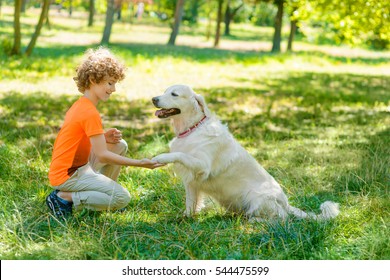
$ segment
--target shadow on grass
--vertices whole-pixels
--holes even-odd
[[[220,39],[226,39],[234,41],[260,42],[272,42],[273,32],[273,28],[262,28],[262,30],[251,29],[241,28],[233,28],[229,35],[222,34]],[[200,27],[183,26],[180,31],[180,35],[195,36],[201,36],[205,38],[210,37],[209,35],[208,37],[209,29]]]
[[[383,199],[388,200],[390,199],[390,147],[389,143],[390,135],[390,130],[388,127],[387,129],[370,136],[368,142],[359,145],[359,148],[362,152],[362,159],[360,165],[356,168],[349,170],[340,176],[336,182],[336,191],[340,193],[348,193],[356,195],[371,196],[375,196],[380,195]],[[338,147],[340,150],[350,148],[350,144],[345,144]],[[387,214],[390,214],[390,205],[386,203],[387,206],[383,205],[383,207],[387,208]],[[386,210],[382,209],[384,214]]]
[[[313,56],[314,57],[321,57],[333,63],[340,64],[340,63],[345,64],[356,63],[360,64],[373,65],[386,64],[390,63],[390,57],[387,55],[382,56],[378,55],[378,57],[368,57],[360,56],[352,57],[348,55],[332,55],[323,51],[298,51],[293,53],[295,54],[295,55],[307,57]],[[379,50],[378,53],[380,54]]]
[[[65,222],[59,222],[50,217],[41,218],[37,221],[25,221],[25,226],[29,228],[29,233],[21,230],[17,233],[23,239],[24,235],[35,242],[35,247],[20,253],[16,256],[6,252],[2,252],[2,259],[76,259],[87,260],[110,259],[133,260],[178,260],[201,259],[207,260],[230,259],[234,260],[259,259],[315,259],[319,252],[325,249],[327,237],[335,224],[320,224],[310,221],[288,220],[284,222],[278,221],[250,224],[244,217],[216,214],[209,215],[203,214],[194,218],[185,218],[173,213],[168,217],[156,217],[157,221],[149,222],[135,218],[133,213],[91,213],[81,216],[77,216]],[[67,235],[72,235],[72,253],[57,248],[66,245]],[[52,238],[45,233],[50,230]],[[139,213],[142,219],[143,213]]]
[[[389,80],[387,76],[371,76],[341,73],[337,74],[306,72],[292,72],[280,76],[263,78],[263,80],[241,79],[237,82],[245,83],[249,82],[253,83],[254,88],[217,88],[209,93],[212,102],[220,103],[219,101],[226,99],[233,103],[240,99],[252,95],[252,96],[268,98],[271,102],[287,98],[296,98],[299,106],[310,106],[320,104],[329,107],[334,105],[359,103],[373,105],[379,102],[385,103],[388,101],[390,84]],[[200,89],[203,93],[208,91]]]
[[[184,46],[170,46],[162,44],[146,44],[136,43],[120,44],[119,43],[109,45],[114,51],[119,53],[121,57],[125,58],[129,64],[133,65],[139,63],[137,57],[141,57],[144,59],[162,58],[169,57],[202,63],[207,63],[212,61],[229,64],[233,61],[246,64],[265,64],[271,61],[285,62],[296,56],[300,56],[304,59],[314,56],[323,58],[333,63],[363,63],[367,65],[376,65],[388,63],[390,59],[381,57],[377,58],[353,58],[334,56],[317,52],[307,52],[275,54],[265,52],[225,50],[212,48],[200,48]],[[75,64],[72,59],[81,55],[89,48],[96,48],[98,45],[74,46],[55,45],[48,47],[36,47],[32,57],[9,57],[0,53],[4,68],[3,79],[23,78],[27,70],[32,73],[41,73],[46,75],[52,75],[69,74],[70,69],[74,69],[67,64],[70,63]],[[331,87],[337,86],[337,83],[345,83],[335,74],[328,77]],[[360,81],[363,83],[371,82],[373,77]],[[317,74],[313,73],[304,75],[310,75],[315,79]],[[295,77],[298,81],[306,77]],[[388,83],[388,79],[383,78],[382,81]],[[352,77],[344,77],[348,80]],[[59,64],[64,66],[59,68]],[[358,80],[363,77],[357,77]]]
[[[377,110],[375,106],[383,106],[388,102],[390,83],[386,76],[368,76],[348,74],[333,75],[324,73],[293,73],[283,77],[277,77],[255,82],[252,88],[247,87],[241,88],[230,88],[194,89],[205,96],[211,110],[217,113],[223,120],[228,122],[231,130],[240,138],[260,139],[276,141],[303,138],[314,138],[321,134],[321,129],[345,125],[357,127],[361,127],[380,122],[388,113],[382,110]]]

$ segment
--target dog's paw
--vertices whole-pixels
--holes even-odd
[[[189,218],[194,217],[196,213],[193,211],[189,210],[185,210],[183,213],[183,216]]]
[[[161,154],[157,156],[152,158],[152,161],[156,161],[160,163],[172,163],[174,162],[174,158],[172,154],[170,153],[165,153]]]
[[[192,209],[187,209],[183,212],[183,216],[185,216],[189,218],[197,216],[200,212],[202,208],[198,207],[200,208]]]

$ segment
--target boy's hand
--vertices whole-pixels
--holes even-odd
[[[137,166],[150,169],[154,169],[165,165],[167,165],[163,163],[159,163],[155,161],[146,158],[144,159],[139,160],[139,165]]]
[[[106,143],[114,144],[119,143],[119,142],[122,138],[122,132],[119,130],[115,128],[109,128],[104,134],[106,141]]]

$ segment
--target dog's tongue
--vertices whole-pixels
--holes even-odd
[[[162,113],[163,115],[163,110],[161,109],[162,110],[158,110],[155,112],[155,116],[159,117]]]

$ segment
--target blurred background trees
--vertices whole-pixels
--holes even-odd
[[[13,6],[15,10],[14,25],[14,38],[10,54],[22,54],[22,48],[20,42],[21,34],[20,19],[28,8],[41,9],[40,17],[37,21],[37,27],[35,32],[31,37],[31,41],[24,54],[31,54],[36,41],[45,22],[49,26],[48,3],[51,9],[56,9],[72,17],[74,11],[84,11],[86,15],[85,21],[87,26],[93,26],[96,15],[105,18],[105,26],[102,32],[101,44],[109,44],[109,40],[115,21],[132,23],[136,20],[145,20],[163,23],[171,26],[172,32],[168,44],[175,45],[176,36],[180,36],[180,25],[199,26],[204,26],[207,37],[214,37],[214,46],[218,48],[220,36],[232,36],[230,26],[236,23],[246,23],[261,26],[269,26],[274,28],[274,33],[272,39],[272,52],[281,52],[281,44],[285,39],[282,34],[285,29],[289,31],[287,50],[292,52],[294,39],[298,36],[305,38],[312,43],[345,44],[382,50],[390,48],[390,5],[388,0],[233,0],[0,0],[0,9],[5,6]]]

